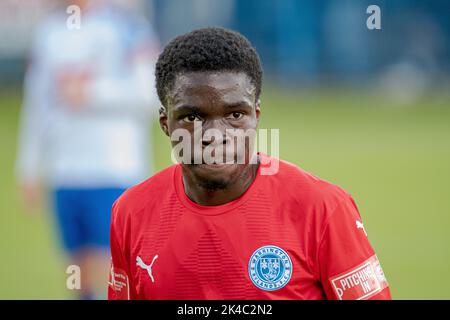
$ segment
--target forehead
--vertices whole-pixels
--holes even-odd
[[[172,99],[174,104],[186,102],[186,100],[198,100],[197,103],[200,102],[223,101],[232,103],[238,100],[246,100],[250,103],[254,102],[255,98],[256,89],[247,74],[242,72],[222,71],[218,72],[193,72],[180,74],[176,76],[172,92]]]

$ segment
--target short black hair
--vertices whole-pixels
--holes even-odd
[[[205,71],[228,71],[243,72],[247,74],[254,85],[256,89],[256,98],[259,98],[261,92],[262,74],[262,69],[259,57],[255,49],[248,40],[241,34],[237,32],[223,28],[215,27],[210,27],[195,30],[177,37],[168,43],[159,57],[157,62],[155,71],[157,92],[160,100],[163,106],[167,106],[167,102],[166,98],[168,93],[172,89],[177,75],[188,72]]]

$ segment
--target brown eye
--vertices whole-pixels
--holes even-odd
[[[185,117],[184,116],[183,121],[184,121],[188,123],[191,123],[195,121],[201,121],[199,117],[195,115],[189,115]]]
[[[238,120],[242,118],[243,117],[243,113],[239,112],[234,112],[230,114],[230,118],[233,120]]]

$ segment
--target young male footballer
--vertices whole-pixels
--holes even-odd
[[[248,40],[238,33],[220,28],[204,28],[179,36],[170,42],[159,57],[156,68],[156,84],[159,97],[163,106],[160,111],[160,125],[165,134],[171,137],[173,148],[181,141],[174,139],[175,133],[188,132],[183,138],[193,144],[181,151],[184,160],[164,170],[138,185],[127,190],[114,204],[110,236],[112,261],[109,289],[110,299],[356,299],[391,299],[390,291],[376,255],[368,240],[357,208],[351,196],[344,190],[312,175],[294,165],[262,153],[253,152],[252,143],[246,143],[239,148],[230,147],[234,141],[228,133],[232,130],[256,130],[261,112],[260,97],[262,77],[262,69],[257,53]],[[222,150],[227,161],[206,161],[206,155],[217,155]],[[196,136],[195,128],[200,126],[203,134],[212,130],[216,134]],[[193,150],[200,146],[203,155],[196,162]],[[243,158],[237,154],[245,150]],[[272,167],[277,170],[265,170]]]

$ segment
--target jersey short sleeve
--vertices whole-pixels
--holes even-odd
[[[388,284],[378,259],[369,241],[359,213],[354,200],[350,197],[339,204],[327,219],[320,240],[318,251],[318,270],[320,279],[327,298],[333,300],[391,299]]]
[[[113,205],[112,214],[112,220],[110,233],[111,262],[108,285],[108,300],[130,300],[132,296],[131,289],[129,268],[124,255],[116,229],[116,221],[115,217],[117,214],[117,202]]]

